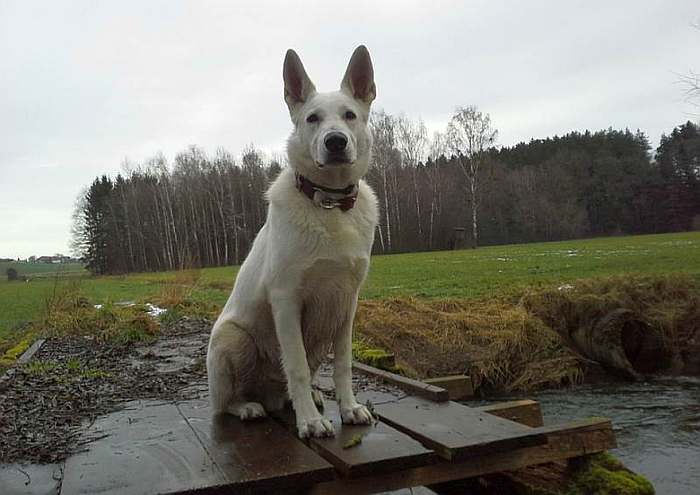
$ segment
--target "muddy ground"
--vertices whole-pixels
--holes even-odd
[[[67,337],[49,338],[29,363],[10,369],[0,382],[0,463],[22,462],[39,463],[53,463],[64,459],[83,446],[77,444],[81,427],[92,422],[96,417],[119,409],[126,402],[139,399],[169,400],[190,398],[198,393],[206,379],[205,360],[207,341],[211,325],[207,320],[183,319],[173,325],[162,329],[156,341],[124,344],[98,340],[93,337]]]

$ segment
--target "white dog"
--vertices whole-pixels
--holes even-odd
[[[267,192],[269,206],[267,218],[238,274],[232,294],[212,330],[207,359],[210,397],[214,413],[230,413],[245,420],[260,417],[283,406],[288,397],[292,400],[299,437],[334,435],[332,424],[318,412],[322,404],[318,391],[312,390],[312,379],[322,359],[332,347],[334,351],[334,381],[343,423],[366,424],[371,422],[370,410],[356,401],[351,384],[351,336],[359,289],[366,276],[378,217],[376,196],[362,178],[368,170],[372,140],[368,125],[370,106],[376,95],[371,59],[366,48],[360,45],[353,53],[338,92],[317,93],[298,56],[292,49],[287,52],[283,66],[284,95],[294,127],[287,146],[290,167],[283,170]]]

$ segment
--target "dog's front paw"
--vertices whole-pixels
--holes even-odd
[[[371,424],[373,419],[372,414],[366,406],[359,404],[355,404],[348,408],[341,407],[341,416],[343,424]]]
[[[305,438],[314,437],[318,438],[327,437],[331,437],[335,435],[334,429],[330,421],[322,416],[315,418],[297,420],[297,424],[298,434],[300,438]]]

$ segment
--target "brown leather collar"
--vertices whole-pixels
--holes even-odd
[[[338,207],[344,212],[349,210],[354,207],[357,197],[359,188],[357,184],[351,184],[345,188],[341,189],[335,189],[317,185],[307,178],[297,173],[295,173],[297,189],[319,206],[325,209],[332,209]]]

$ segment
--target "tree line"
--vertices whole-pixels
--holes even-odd
[[[488,115],[472,107],[459,107],[444,130],[429,137],[423,121],[379,111],[372,114],[370,123],[374,138],[372,166],[366,178],[379,198],[380,218],[374,248],[375,254],[444,249],[466,246],[560,240],[592,236],[680,231],[698,227],[700,215],[700,127],[690,121],[661,136],[659,147],[653,155],[645,133],[611,129],[594,132],[574,133],[495,148],[497,133]],[[269,157],[251,145],[239,157],[219,148],[212,157],[194,145],[176,155],[171,164],[161,154],[143,163],[129,166],[116,177],[99,176],[78,198],[74,215],[73,250],[84,258],[93,274],[117,273],[238,264],[243,260],[266,217],[265,189],[286,163],[283,157]]]

